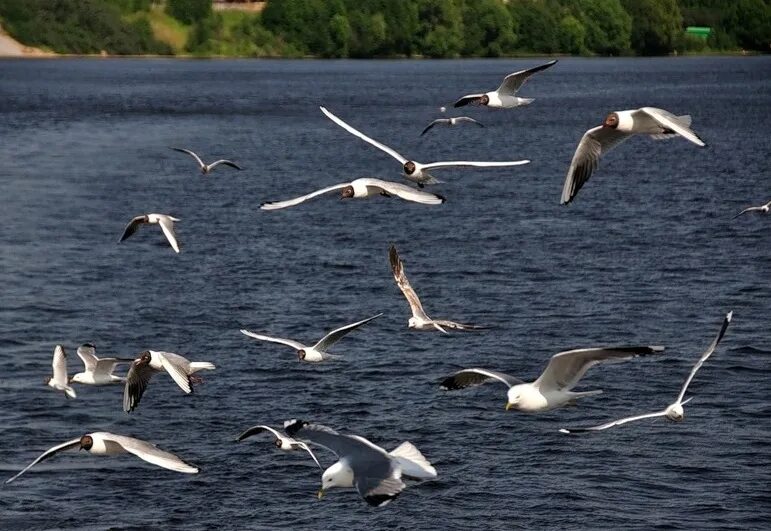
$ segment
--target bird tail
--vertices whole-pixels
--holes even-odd
[[[431,479],[437,477],[437,473],[434,467],[412,443],[405,441],[389,454],[396,459],[402,471],[402,474],[416,479]]]
[[[75,390],[71,387],[67,386],[69,387],[65,387],[65,393],[68,398],[70,398],[75,399],[77,396]]]
[[[190,365],[191,373],[199,370],[212,370],[217,369],[215,365],[209,362],[191,362]]]
[[[518,98],[518,102],[519,106],[522,106],[531,104],[534,100],[534,98]]]

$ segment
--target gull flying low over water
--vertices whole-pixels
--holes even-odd
[[[431,205],[440,204],[446,200],[443,196],[422,191],[403,184],[372,178],[360,178],[351,182],[336,184],[290,200],[265,202],[259,207],[264,210],[275,210],[290,207],[322,194],[342,189],[341,199],[354,198],[365,198],[380,195],[387,197],[395,196],[408,201]]]
[[[682,406],[690,401],[693,397],[683,400],[688,387],[696,373],[717,347],[725,333],[732,318],[732,312],[729,312],[725,317],[720,330],[717,336],[701,356],[692,369],[681,388],[676,400],[664,409],[656,412],[633,416],[612,421],[601,425],[588,428],[580,428],[560,429],[559,431],[563,433],[577,433],[591,431],[599,431],[631,422],[647,418],[662,417],[675,422],[681,422],[684,418],[684,411]]]
[[[286,435],[283,435],[276,430],[266,425],[257,425],[248,429],[238,436],[236,441],[239,442],[253,435],[264,432],[270,432],[275,438],[275,446],[279,449],[285,452],[289,452],[300,449],[307,451],[319,468],[323,470],[323,468],[313,452],[305,442],[298,441]]]
[[[67,398],[77,398],[75,390],[68,385],[68,381],[66,355],[64,348],[60,345],[56,345],[54,350],[52,364],[53,373],[51,377],[45,379],[45,383],[49,386],[58,391],[62,391]]]
[[[771,209],[771,200],[769,202],[763,205],[759,206],[755,206],[746,208],[731,218],[734,219],[746,213],[751,212],[757,212],[760,214],[768,214]]]
[[[323,425],[294,420],[286,423],[286,431],[290,436],[327,449],[340,459],[322,473],[322,487],[317,494],[320,499],[332,487],[355,488],[367,503],[374,506],[383,506],[398,496],[407,485],[401,479],[407,477],[419,480],[433,479],[437,477],[436,470],[415,446],[409,442],[404,442],[392,451],[388,452],[363,437],[355,435],[343,435]]]
[[[124,378],[113,374],[116,367],[120,364],[133,362],[133,359],[125,358],[98,358],[95,354],[95,345],[86,343],[77,348],[77,353],[83,362],[86,371],[74,374],[70,380],[71,382],[89,385],[106,385],[126,382]]]
[[[327,351],[332,345],[357,328],[384,314],[380,313],[369,318],[341,327],[330,332],[312,346],[305,345],[297,341],[258,334],[244,329],[240,330],[242,334],[259,340],[282,344],[290,347],[296,350],[299,361],[313,362],[317,362],[336,357]]]
[[[179,247],[174,230],[174,222],[181,220],[165,214],[145,214],[133,218],[126,227],[123,234],[118,242],[126,240],[136,232],[142,224],[158,224],[162,230],[169,243],[176,253],[180,252]]]
[[[560,202],[565,205],[571,202],[599,165],[600,157],[635,134],[647,135],[657,140],[673,138],[678,135],[701,147],[707,145],[690,129],[691,119],[690,115],[677,116],[665,110],[651,107],[645,107],[635,110],[616,111],[608,114],[602,124],[586,131],[577,147],[567,173]]]
[[[416,293],[410,284],[405,273],[403,264],[393,243],[389,248],[389,257],[393,275],[398,286],[404,295],[411,308],[412,314],[408,322],[408,327],[420,330],[438,330],[446,334],[446,328],[457,330],[479,330],[488,328],[489,327],[476,325],[459,323],[447,320],[438,320],[432,319],[426,314]]]
[[[224,165],[229,166],[238,170],[242,170],[243,169],[230,160],[224,159],[218,160],[210,164],[205,164],[197,154],[190,150],[174,147],[170,148],[170,149],[190,155],[197,163],[202,174],[209,174],[217,165]]]
[[[545,64],[528,69],[520,71],[507,75],[501,85],[494,91],[485,93],[471,94],[464,96],[454,103],[454,107],[459,107],[464,106],[470,103],[475,103],[486,106],[496,108],[511,108],[531,104],[535,100],[531,98],[522,98],[515,96],[518,91],[532,75],[548,68],[559,62],[556,59]]]
[[[422,136],[436,125],[441,125],[454,126],[466,122],[475,124],[480,127],[484,127],[484,125],[472,118],[464,116],[458,117],[444,118],[436,119],[433,121],[421,132],[420,136]]]
[[[496,380],[508,386],[506,410],[512,408],[527,412],[536,412],[554,409],[572,402],[578,398],[600,394],[601,390],[578,392],[571,391],[590,367],[601,363],[618,362],[641,356],[657,354],[665,349],[660,346],[625,346],[623,347],[591,348],[566,351],[555,354],[537,380],[527,383],[507,374],[478,368],[464,369],[442,380],[441,387],[446,390],[455,390],[481,384],[491,380]]]
[[[345,122],[322,106],[320,108],[325,115],[338,125],[347,131],[388,154],[401,163],[405,177],[409,180],[415,182],[421,187],[426,184],[434,184],[440,182],[428,173],[429,170],[451,167],[507,167],[528,164],[529,160],[498,162],[460,161],[438,162],[423,164],[416,161],[407,159],[393,149],[367,136]]]
[[[5,484],[10,483],[38,463],[48,459],[61,452],[72,449],[85,450],[94,455],[115,455],[129,453],[134,455],[145,461],[157,466],[178,472],[193,474],[198,473],[199,469],[186,463],[174,454],[161,450],[151,443],[135,438],[104,432],[87,433],[81,437],[74,439],[53,447],[46,451],[20,472],[6,481]]]
[[[178,354],[160,351],[143,351],[132,364],[127,374],[124,390],[123,407],[124,411],[131,412],[137,407],[153,375],[160,372],[167,372],[177,385],[187,394],[193,393],[192,382],[201,382],[201,378],[190,376],[200,370],[212,370],[216,368],[214,364],[207,362],[191,362],[186,358]]]

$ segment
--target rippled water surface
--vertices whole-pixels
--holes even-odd
[[[540,60],[416,61],[243,61],[89,60],[0,61],[0,472],[8,478],[45,449],[89,431],[109,431],[146,438],[202,467],[199,476],[175,474],[132,459],[60,454],[0,490],[0,528],[12,529],[70,528],[436,529],[465,528],[749,529],[766,527],[771,519],[771,408],[768,397],[771,356],[771,217],[730,218],[743,207],[771,200],[769,164],[771,57],[751,58],[566,59],[531,80],[521,92],[536,103],[516,110],[463,109],[487,127],[436,128],[421,139],[420,130],[459,95],[497,86],[502,76]],[[320,474],[304,455],[279,453],[268,438],[232,442],[244,428],[295,417],[314,420],[392,448],[405,439],[414,442],[438,468],[439,480],[411,487],[385,509],[371,509],[350,489],[316,500]],[[553,353],[573,347],[635,343],[667,345],[665,357],[591,369],[580,388],[606,391],[575,406],[537,415],[504,412],[505,390],[499,383],[453,393],[440,391],[437,381],[461,367],[481,366],[535,379]],[[68,400],[43,385],[56,343],[69,347],[71,373],[80,366],[74,348],[90,340],[102,355],[131,356],[145,349],[166,350],[218,364],[192,396],[184,396],[164,374],[154,379],[137,412],[121,412],[121,387],[78,387],[78,400]],[[509,169],[443,171],[437,190],[448,198],[440,207],[384,199],[342,201],[330,195],[281,212],[261,212],[259,205],[364,175],[399,180],[399,164],[332,124],[317,109],[322,104],[362,130],[418,160],[530,158],[531,165]],[[612,110],[653,106],[693,116],[693,127],[709,145],[701,149],[680,138],[659,143],[636,137],[609,154],[570,207],[558,205],[565,172],[581,134]],[[685,422],[645,421],[581,438],[561,435],[559,427],[590,424],[663,407],[674,399],[683,379],[730,309],[736,313],[723,343],[694,380]],[[492,325],[483,333],[441,335],[407,330],[408,308],[390,274],[386,249],[392,241],[400,249],[409,276],[430,315]],[[380,312],[386,315],[335,345],[340,359],[321,365],[299,364],[292,350],[243,337],[239,327],[314,342],[324,331]],[[145,228],[124,244],[116,244],[127,220],[146,211],[177,216],[182,253],[174,255],[156,227]],[[193,148],[208,158],[231,157],[246,169],[199,176],[188,158],[167,148],[178,145]],[[320,451],[325,466],[335,458]]]

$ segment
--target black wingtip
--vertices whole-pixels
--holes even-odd
[[[289,423],[285,423],[284,429],[287,434],[292,437],[303,427],[308,425],[308,422],[303,421],[298,419],[292,419]]]
[[[446,202],[446,197],[440,194],[434,194],[441,200],[441,204],[442,203]]]
[[[376,495],[370,495],[364,497],[365,501],[370,505],[375,507],[379,507],[384,505],[397,498],[399,494],[388,495],[386,494],[380,494]]]

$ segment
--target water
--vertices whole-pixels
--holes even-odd
[[[358,528],[434,529],[461,528],[759,528],[769,525],[771,407],[768,402],[771,304],[769,218],[730,218],[743,207],[768,201],[771,57],[750,58],[567,59],[528,82],[521,94],[537,98],[530,107],[510,111],[464,108],[488,127],[436,128],[421,139],[417,136],[442,106],[469,92],[495,87],[505,73],[537,64],[538,60],[409,61],[238,61],[102,60],[0,61],[0,275],[1,473],[9,477],[48,447],[89,431],[103,430],[144,437],[202,467],[196,477],[158,470],[135,459],[60,455],[0,490],[0,519],[3,529],[145,527],[289,529]],[[392,448],[403,440],[412,440],[438,468],[439,480],[411,488],[385,509],[368,508],[354,491],[338,491],[317,502],[319,473],[304,455],[276,452],[269,439],[232,442],[248,426],[295,417],[314,420]],[[634,343],[667,345],[666,357],[592,369],[579,387],[606,391],[575,406],[534,416],[504,411],[505,389],[497,384],[451,393],[439,391],[438,380],[462,367],[481,366],[534,379],[552,354],[571,347]],[[79,366],[74,347],[90,340],[102,355],[133,355],[145,349],[168,350],[219,366],[187,397],[164,375],[155,378],[135,414],[121,412],[121,387],[78,387],[79,399],[69,401],[42,385],[56,342],[69,347],[71,373]],[[287,198],[360,176],[398,179],[399,164],[333,125],[316,109],[321,103],[367,133],[418,160],[530,158],[534,163],[513,169],[443,171],[445,205],[430,207],[381,198],[342,202],[330,195],[278,213],[258,210],[261,201]],[[609,155],[569,208],[558,205],[565,173],[580,136],[612,110],[654,106],[693,116],[694,128],[710,145],[703,150],[681,139],[659,142],[635,138]],[[722,346],[696,376],[684,424],[647,421],[584,437],[561,436],[558,427],[592,424],[667,405],[730,309],[735,317]],[[390,276],[386,247],[395,242],[429,315],[495,326],[485,333],[443,335],[407,331],[408,307]],[[383,311],[385,316],[345,338],[334,350],[343,358],[323,365],[300,364],[290,349],[244,338],[239,327],[312,342],[330,329]],[[177,215],[182,254],[174,255],[156,227],[144,228],[128,242],[116,244],[127,220],[146,211]],[[231,157],[246,169],[197,176],[191,160],[167,146],[189,146],[208,159]]]

